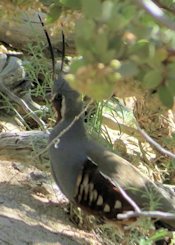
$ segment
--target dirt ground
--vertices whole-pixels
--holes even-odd
[[[69,219],[69,217],[65,210],[68,202],[52,181],[51,176],[36,169],[32,168],[27,168],[20,164],[16,163],[1,161],[0,164],[0,245],[46,245],[51,245],[49,244],[58,245],[97,245],[101,244],[95,234],[78,229]]]

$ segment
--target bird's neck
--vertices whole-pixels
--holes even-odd
[[[70,137],[77,137],[77,132],[79,137],[85,137],[86,134],[85,130],[83,117],[81,114],[83,109],[83,105],[81,99],[78,97],[71,97],[69,96],[68,98],[66,97],[63,98],[62,103],[62,107],[61,111],[62,119],[58,127],[60,128],[60,127],[64,129],[67,128],[69,128],[68,133]]]
[[[66,121],[71,121],[75,120],[76,117],[76,121],[80,121],[84,122],[83,121],[81,114],[82,110],[83,110],[83,106],[82,102],[79,97],[75,99],[76,98],[72,99],[74,98],[70,98],[64,97],[66,98],[63,98],[62,104],[61,115],[63,120]]]
[[[52,140],[56,138],[57,137],[62,138],[62,143],[64,138],[67,141],[77,139],[78,141],[78,138],[85,139],[86,139],[86,131],[84,125],[84,123],[82,119],[79,119],[75,121],[68,119],[66,119],[62,118],[61,121],[59,121],[53,129],[50,135],[50,140]],[[60,136],[61,135],[63,136]]]

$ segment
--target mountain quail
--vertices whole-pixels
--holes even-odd
[[[175,212],[175,198],[167,195],[162,192],[159,187],[145,176],[135,167],[130,163],[89,138],[86,134],[83,118],[79,116],[82,110],[82,102],[80,98],[79,93],[72,89],[61,75],[54,85],[53,90],[53,98],[56,108],[61,108],[61,115],[62,119],[56,124],[51,133],[49,139],[50,146],[49,151],[52,173],[55,180],[61,190],[69,200],[88,212],[105,218],[119,222],[118,214],[124,213],[128,211],[134,211],[134,202],[143,210],[150,210],[151,205],[156,198],[154,209],[167,212]],[[162,221],[173,229],[175,229],[175,221],[166,219]],[[128,198],[133,200],[133,204]]]

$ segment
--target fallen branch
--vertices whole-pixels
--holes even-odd
[[[12,92],[5,86],[4,87],[3,82],[0,76],[0,91],[4,93],[9,99],[15,102],[21,106],[24,110],[26,113],[30,113],[30,115],[38,124],[42,129],[46,130],[46,125],[43,120],[38,117],[34,112],[27,104],[22,98],[20,98]]]
[[[48,153],[45,149],[47,145],[48,139],[49,134],[41,131],[37,131],[31,130],[33,131],[26,131],[15,133],[11,132],[3,133],[0,134],[0,158],[1,160],[12,161],[20,162],[24,164],[25,165],[32,165],[42,170],[46,170],[50,167]],[[42,154],[39,153],[42,152]]]
[[[40,127],[45,130],[46,130],[46,126],[43,120],[39,118],[33,109],[42,109],[42,107],[38,105],[38,108],[34,107],[34,103],[31,98],[30,91],[26,90],[25,86],[21,86],[21,81],[24,81],[24,83],[27,83],[23,80],[25,80],[25,71],[22,62],[19,58],[13,57],[7,58],[7,55],[1,54],[0,55],[0,92],[5,96],[22,107],[23,110],[33,118],[33,120],[37,122]],[[43,107],[43,111],[45,109],[46,111],[46,107]],[[36,102],[35,105],[37,105]]]
[[[46,14],[37,11],[31,10],[33,11],[24,11],[17,15],[11,16],[10,15],[8,19],[6,18],[0,17],[0,41],[11,45],[15,48],[22,50],[27,50],[28,44],[41,42],[47,45],[48,47],[48,44],[43,31],[43,28],[38,17],[38,13],[44,21],[45,17],[46,19]],[[62,30],[61,26],[57,28],[57,33],[52,33],[52,27],[50,26],[46,26],[47,30],[51,39],[51,42],[53,47],[57,54],[60,54],[62,50]],[[69,54],[75,54],[75,48],[74,35],[71,33],[66,33],[66,53]]]

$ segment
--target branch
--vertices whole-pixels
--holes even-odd
[[[169,7],[158,0],[153,0],[154,3],[161,8],[164,9],[169,12],[173,14],[174,15],[175,15],[175,11],[174,8]]]
[[[165,149],[159,144],[150,137],[144,130],[140,128],[139,124],[136,122],[136,125],[138,130],[141,134],[146,140],[149,144],[150,142],[150,145],[154,146],[158,151],[164,155],[165,155],[171,158],[175,159],[175,154],[174,154],[171,152]]]
[[[117,215],[117,218],[120,219],[127,219],[141,217],[147,217],[161,219],[171,220],[175,220],[175,214],[173,213],[158,211],[142,211],[139,207],[135,202],[126,192],[119,184],[115,182],[120,192],[123,196],[131,205],[134,209],[136,211],[130,211],[123,213]]]
[[[35,44],[41,41],[43,43],[48,46],[47,40],[44,35],[43,29],[39,20],[38,15],[39,13],[43,21],[46,17],[46,14],[41,12],[35,11],[20,11],[21,14],[11,16],[13,15],[10,12],[9,18],[0,17],[0,41],[4,42],[11,45],[17,49],[26,51],[28,44]],[[61,26],[52,31],[53,25],[47,25],[47,30],[51,39],[52,45],[58,57],[60,51],[62,51],[62,30]],[[76,52],[75,48],[74,35],[67,27],[66,38],[66,51],[67,55],[74,54],[74,56]]]
[[[25,112],[30,113],[31,117],[37,122],[39,126],[45,130],[47,129],[46,125],[43,120],[39,118],[27,104],[24,100],[20,98],[9,90],[4,84],[3,86],[3,82],[1,76],[0,77],[0,91],[7,95],[10,99],[20,105],[25,111]]]
[[[45,149],[47,145],[49,135],[46,132],[33,130],[31,131],[12,132],[0,133],[0,159],[2,160],[14,162],[20,162],[26,165],[31,166],[29,165],[34,166],[41,170],[48,171],[49,166],[50,168],[48,152],[46,150],[45,154],[44,154],[37,156],[40,151]]]
[[[76,116],[75,117],[73,121],[64,129],[48,144],[44,150],[39,153],[36,157],[38,157],[44,153],[54,144],[55,148],[58,148],[58,146],[60,142],[60,138],[75,124],[75,122],[79,120],[80,118],[85,112],[88,109],[89,105],[93,102],[91,99],[90,101],[82,111]]]
[[[161,219],[171,220],[175,220],[175,214],[166,212],[158,211],[143,211],[139,212],[135,211],[127,211],[129,212],[118,214],[117,217],[119,219],[127,219],[141,217],[147,217]]]
[[[140,5],[151,15],[157,20],[165,26],[174,31],[175,31],[175,23],[166,15],[165,14],[158,5],[156,5],[153,1],[149,0],[136,0],[136,3],[137,1],[138,5]]]
[[[136,211],[133,213],[140,213],[141,211],[141,209],[139,207],[133,200],[126,192],[118,183],[117,184],[115,180],[115,185],[116,183],[117,187],[122,195],[129,203],[134,209]]]

